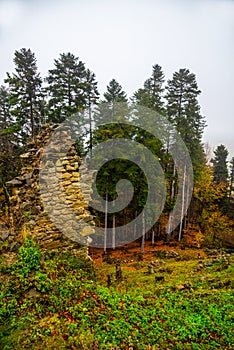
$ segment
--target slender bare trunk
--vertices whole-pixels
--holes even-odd
[[[108,217],[108,191],[106,188],[106,196],[105,211],[105,221],[104,236],[104,253],[106,253],[107,233]]]
[[[92,159],[92,152],[93,144],[92,129],[92,116],[91,103],[89,103],[89,111],[88,109],[89,117],[89,125],[90,141],[90,155]]]
[[[143,210],[142,221],[142,240],[141,247],[141,251],[142,255],[144,253],[145,237],[145,215]]]
[[[179,230],[179,234],[178,241],[180,241],[181,240],[182,230],[184,214],[185,197],[185,190],[186,174],[186,166],[185,164],[184,169],[183,181],[182,190],[182,195],[181,212],[180,225]]]
[[[114,251],[115,247],[115,243],[116,245],[115,240],[115,212],[113,215],[113,221],[112,236],[112,248]]]
[[[32,98],[30,95],[30,114],[31,130],[31,135],[32,139],[34,139],[35,133],[34,117],[33,116],[33,105]]]
[[[188,218],[188,214],[189,198],[189,178],[187,184],[186,199],[186,205],[187,211],[186,209],[186,214],[184,222],[184,227],[186,230],[189,219]]]
[[[172,214],[173,210],[171,210],[169,214],[167,227],[166,232],[167,235],[166,242],[169,243],[171,236],[171,228],[172,218]],[[171,188],[171,201],[174,197],[175,191],[174,185],[175,187],[175,181],[176,167],[174,162],[173,171],[173,178]]]
[[[153,247],[155,243],[155,233],[153,228],[152,230],[152,240],[151,243]]]

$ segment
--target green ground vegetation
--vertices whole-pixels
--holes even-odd
[[[3,250],[1,255],[0,284],[0,348],[4,350],[13,349],[143,349],[232,349],[234,345],[233,336],[233,255],[220,251],[202,259],[195,254],[185,255],[181,258],[165,258],[158,256],[153,257],[151,261],[130,261],[121,263],[123,278],[117,282],[115,278],[115,264],[100,263],[95,265],[91,261],[75,257],[70,253],[47,252],[43,254],[32,240],[26,239],[19,251],[11,256]],[[112,284],[107,286],[107,274],[113,274]],[[149,273],[149,263],[153,273]]]

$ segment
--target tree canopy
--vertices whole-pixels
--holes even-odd
[[[192,161],[195,178],[195,190],[185,217],[181,216],[180,226],[172,234],[177,238],[187,232],[185,227],[190,227],[196,222],[200,229],[211,231],[217,217],[220,223],[220,232],[229,220],[224,214],[231,216],[233,206],[234,160],[228,165],[228,151],[224,145],[219,145],[214,152],[213,164],[212,168],[206,164],[202,139],[206,123],[198,99],[201,92],[198,86],[196,75],[183,67],[173,74],[172,78],[166,81],[162,67],[158,64],[152,65],[152,73],[145,81],[142,87],[137,89],[130,100],[119,82],[114,78],[110,80],[101,99],[98,89],[98,82],[94,73],[78,57],[71,53],[61,53],[44,79],[38,71],[36,56],[30,49],[23,48],[14,52],[14,73],[6,73],[7,77],[0,88],[0,143],[1,147],[0,158],[0,186],[4,188],[7,181],[16,175],[21,164],[19,155],[27,149],[28,142],[35,139],[44,123],[62,123],[74,114],[82,128],[82,132],[77,149],[80,155],[89,154],[92,159],[95,146],[110,139],[124,139],[144,145],[153,155],[159,163],[165,175],[166,189],[166,202],[160,218],[151,231],[152,237],[156,231],[170,238],[168,234],[171,223],[171,214],[178,195],[178,176],[177,165],[171,153],[171,148],[176,141],[175,130],[179,133],[186,145]],[[109,205],[117,197],[116,184],[122,178],[128,179],[134,186],[134,196],[128,207],[121,211],[118,215],[95,213],[100,225],[114,226],[128,223],[143,210],[148,193],[147,180],[143,171],[132,162],[118,158],[106,163],[100,171],[97,181],[99,190],[103,198],[107,198]],[[140,111],[141,106],[156,113],[171,123],[167,130],[163,129],[163,134],[160,140],[146,130],[145,120]],[[184,188],[181,206],[181,214],[188,197],[186,190],[187,173],[185,168],[183,184]],[[215,218],[208,230],[207,221]],[[160,123],[150,126],[160,130]],[[127,147],[123,155],[129,154]],[[154,180],[158,181],[157,173]],[[217,186],[215,191],[212,186]],[[134,126],[130,123],[134,120]],[[156,170],[152,168],[152,173]],[[6,199],[8,195],[5,191]]]

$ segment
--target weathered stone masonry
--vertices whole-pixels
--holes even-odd
[[[11,228],[8,240],[13,241],[21,237],[25,231],[30,233],[42,248],[51,249],[60,249],[64,250],[71,249],[79,250],[84,252],[87,249],[82,249],[79,243],[74,241],[76,234],[86,236],[94,232],[94,229],[89,229],[93,223],[93,219],[88,209],[87,199],[89,199],[91,192],[89,186],[84,185],[84,183],[90,184],[90,175],[83,170],[84,175],[82,195],[79,184],[79,168],[81,161],[73,145],[65,155],[61,154],[59,159],[52,156],[47,152],[41,165],[41,159],[45,151],[46,144],[50,138],[57,125],[44,125],[40,133],[33,142],[29,145],[27,153],[21,155],[23,166],[19,175],[7,184],[10,194],[11,192],[9,225]],[[44,166],[48,168],[48,161],[50,166],[50,173],[46,173],[46,183],[41,182],[41,187],[39,182],[39,178]],[[67,234],[62,233],[59,227],[59,221],[62,225],[64,233],[64,227]],[[54,148],[51,152],[55,152],[57,146],[55,141]],[[48,209],[50,213],[50,218],[48,215]],[[53,222],[50,219],[52,214]]]

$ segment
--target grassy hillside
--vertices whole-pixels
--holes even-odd
[[[117,258],[108,261],[109,263],[85,261],[70,255],[51,252],[41,254],[36,244],[27,239],[17,254],[4,251],[3,246],[1,257],[0,332],[0,348],[5,349],[134,349],[232,349],[234,345],[233,336],[233,323],[234,319],[233,306],[233,255],[222,251],[202,253],[187,251],[181,254],[156,250],[153,256],[142,261],[133,258],[121,263],[122,279],[117,281],[115,277],[115,265]],[[107,286],[107,274],[112,274],[111,286]]]

